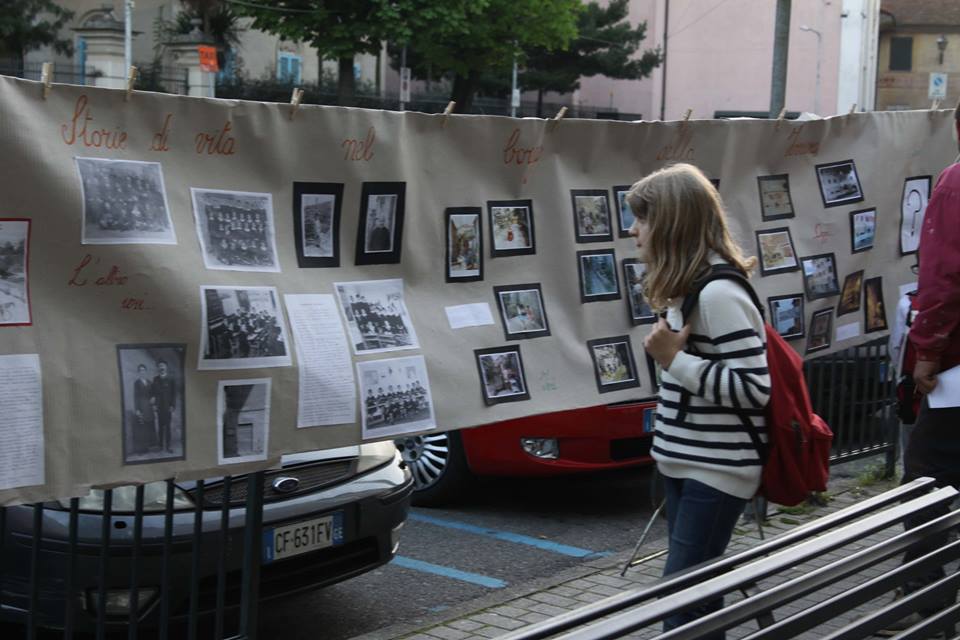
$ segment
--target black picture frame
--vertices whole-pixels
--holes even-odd
[[[835,254],[829,253],[801,257],[800,262],[803,275],[804,291],[808,301],[812,301],[837,295],[840,293],[836,264]],[[808,275],[806,265],[807,262],[817,260],[828,260],[830,261],[832,273],[832,286],[818,290],[814,290],[811,280],[812,276]]]
[[[824,208],[828,208],[846,205],[864,201],[863,191],[857,170],[853,159],[815,165],[815,171]],[[834,177],[830,175],[838,172],[831,170],[836,170],[849,165],[856,189],[848,194],[842,194],[845,190],[840,185],[828,183],[834,181]]]
[[[490,230],[490,254],[491,258],[516,256],[521,255],[532,255],[536,253],[536,241],[533,203],[529,198],[519,200],[496,200],[487,202],[488,219]],[[523,247],[498,248],[498,226],[496,220],[497,214],[495,210],[505,208],[526,208],[526,227],[529,234],[529,246]],[[512,238],[506,241],[513,242]]]
[[[445,232],[445,282],[450,283],[457,283],[481,281],[484,279],[484,258],[482,208],[478,207],[451,207],[444,210]],[[452,235],[454,231],[454,216],[465,217],[476,217],[476,246],[474,250],[469,251],[467,255],[475,254],[476,269],[468,269],[468,271],[476,271],[476,274],[460,275],[454,275],[452,268],[453,248]]]
[[[356,247],[355,265],[390,264],[397,264],[401,262],[402,237],[405,206],[405,182],[364,182],[362,185]],[[387,235],[378,232],[377,228],[368,229],[371,197],[395,195],[393,210],[393,224],[391,229],[385,229]],[[384,248],[383,240],[389,237],[389,243]]]
[[[648,370],[650,381],[654,394],[658,394],[660,389],[660,369],[658,364],[650,354],[644,351]]]
[[[635,290],[634,285],[639,286],[639,282],[635,282],[635,278],[639,278],[643,275],[636,266],[642,265],[645,272],[645,263],[640,262],[637,258],[626,258],[622,260],[624,298],[626,302],[628,317],[633,326],[656,323],[657,316],[643,295],[642,291]]]
[[[773,175],[758,176],[757,181],[762,221],[769,221],[783,219],[794,218],[796,214],[794,205],[792,201],[792,194],[790,189],[789,174],[775,174]],[[787,203],[791,211],[783,213],[769,214],[766,213],[767,205],[765,201],[765,194],[769,192],[764,190],[765,183],[766,184],[781,180],[785,182]]]
[[[837,317],[856,312],[861,309],[861,298],[863,297],[864,275],[864,270],[859,270],[851,273],[846,276],[841,290],[840,297],[836,312]],[[855,286],[855,293],[853,289]]]
[[[482,399],[487,406],[503,403],[530,400],[530,394],[519,344],[496,347],[473,350],[478,371]],[[519,382],[522,386],[522,390],[504,395],[489,395],[487,375],[483,365],[483,360],[488,357],[508,354],[515,355],[517,364]]]
[[[777,227],[779,228],[757,230],[755,233],[757,243],[761,274],[764,277],[771,275],[796,271],[800,269],[800,261],[797,255],[789,227]],[[793,264],[776,267],[769,267],[766,253],[760,238],[764,236],[782,235],[785,234],[793,260]]]
[[[631,388],[640,387],[639,376],[629,335],[613,336],[614,337],[594,339],[586,342],[593,366],[595,381],[599,393],[606,393]],[[598,348],[612,346],[618,347],[612,355],[616,355],[619,362],[625,366],[626,379],[620,380],[612,379],[606,382],[601,372],[601,364],[606,365],[606,361],[602,363],[599,359]]]
[[[863,303],[864,315],[864,329],[865,333],[870,333],[888,330],[886,307],[884,302],[882,277],[872,277],[864,280],[863,285],[864,305]],[[871,308],[871,303],[878,306],[880,311],[876,312]],[[870,301],[871,291],[876,300]]]
[[[335,268],[340,266],[340,234],[341,212],[344,190],[344,183],[337,183],[293,182],[293,202],[294,232],[298,266],[302,268]],[[304,218],[304,196],[331,196],[333,200],[330,214],[332,218],[329,225],[330,255],[307,255],[310,248],[307,243],[307,226],[310,221]],[[319,206],[320,202],[315,204],[306,206]]]
[[[577,243],[581,244],[585,243],[608,242],[613,240],[612,225],[608,190],[575,189],[570,191],[575,236]],[[581,213],[577,203],[580,198],[600,198],[604,211],[599,213],[601,223],[606,224],[606,231],[598,233],[587,233],[587,227],[581,224]]]
[[[931,194],[932,182],[932,176],[928,175],[921,175],[908,177],[904,181],[901,199],[900,222],[900,233],[898,239],[898,244],[901,256],[916,254],[919,248],[919,237],[922,226],[922,223]],[[911,235],[916,236],[916,247],[904,247],[904,241],[907,218],[907,213],[906,209],[909,203],[908,185],[913,181],[919,181],[917,180],[926,182],[926,190],[925,197],[920,198],[923,201],[921,209],[917,211],[921,214],[918,223],[915,212],[912,226],[916,228]]]
[[[498,286],[492,287],[504,330],[506,340],[529,339],[551,335],[545,304],[540,283],[527,283],[521,284]],[[523,320],[516,315],[508,316],[508,305],[504,298],[514,294],[519,294],[524,292],[536,292],[539,310],[534,309],[534,317]],[[531,322],[531,327],[523,328],[523,322]],[[523,304],[529,304],[529,300]]]
[[[615,249],[601,249],[599,250],[583,250],[577,252],[577,265],[581,299],[581,303],[586,303],[619,299],[621,294]],[[607,259],[602,262],[608,265],[607,272],[612,279],[613,291],[605,290],[600,293],[588,293],[587,286],[588,265],[593,263],[592,257],[603,257]],[[593,277],[590,282],[596,281]],[[591,268],[591,273],[595,270]]]
[[[850,225],[851,253],[858,253],[867,251],[873,249],[876,236],[877,220],[877,209],[875,207],[851,211],[849,215]],[[873,221],[871,225],[871,233],[869,237],[869,242],[858,243],[857,228],[857,217],[869,213],[873,213]]]
[[[833,323],[834,309],[832,307],[815,311],[811,317],[806,347],[806,354],[830,348],[833,328]],[[822,328],[818,326],[819,319],[825,317]]]
[[[769,314],[770,324],[778,333],[783,338],[787,340],[793,340],[805,337],[805,324],[804,293],[796,293],[769,297],[767,300],[770,316]],[[794,301],[798,303],[799,307],[796,317],[796,322],[785,330],[781,330],[780,316],[777,302]]]
[[[635,218],[631,207],[621,197],[625,197],[632,187],[631,185],[618,185],[612,187],[613,197],[613,201],[617,210],[617,221],[618,237],[623,238],[630,236],[630,230],[633,224]]]

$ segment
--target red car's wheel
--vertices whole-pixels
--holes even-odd
[[[396,444],[411,471],[415,484],[412,502],[419,506],[437,506],[450,502],[459,497],[470,478],[470,473],[465,460],[461,438],[457,432],[447,432],[418,435],[397,439]]]

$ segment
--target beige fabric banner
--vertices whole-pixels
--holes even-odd
[[[40,84],[0,77],[0,356],[38,355],[42,396],[31,357],[0,359],[0,446],[11,469],[0,477],[1,503],[78,495],[91,485],[219,475],[276,464],[281,454],[351,444],[429,428],[456,429],[534,414],[654,396],[642,340],[649,329],[642,307],[630,308],[632,241],[620,235],[621,219],[615,190],[672,161],[692,161],[717,181],[738,239],[752,256],[763,246],[766,275],[753,279],[762,299],[771,298],[776,320],[801,353],[820,354],[882,336],[915,258],[900,251],[913,242],[928,195],[935,177],[955,156],[951,111],[857,114],[807,122],[709,121],[646,123],[435,115],[284,105],[180,97],[55,85],[44,100]],[[848,274],[862,272],[841,295]]]

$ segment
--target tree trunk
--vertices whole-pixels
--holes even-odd
[[[337,86],[338,102],[339,106],[353,106],[355,102],[354,60],[352,56],[349,57],[341,57],[338,61],[338,82]]]
[[[466,77],[459,74],[455,74],[451,99],[456,102],[454,113],[469,113],[471,109],[473,100],[477,87],[479,79],[479,72],[475,70],[471,70]]]
[[[538,88],[537,105],[536,115],[539,119],[543,117],[543,97],[544,91],[541,87],[539,90]]]

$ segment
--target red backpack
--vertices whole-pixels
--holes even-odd
[[[762,478],[758,494],[777,504],[792,506],[803,502],[811,492],[826,490],[829,473],[829,457],[833,434],[828,425],[813,411],[803,371],[803,360],[769,323],[765,322],[767,362],[771,381],[771,391],[765,414],[768,442],[764,445],[748,417],[741,413],[740,418],[750,436],[763,464]],[[686,296],[681,309],[685,323],[698,301],[701,289],[714,279],[729,279],[739,283],[747,290],[763,318],[763,307],[748,280],[739,270],[730,265],[713,265],[708,275],[696,281],[691,292]]]

